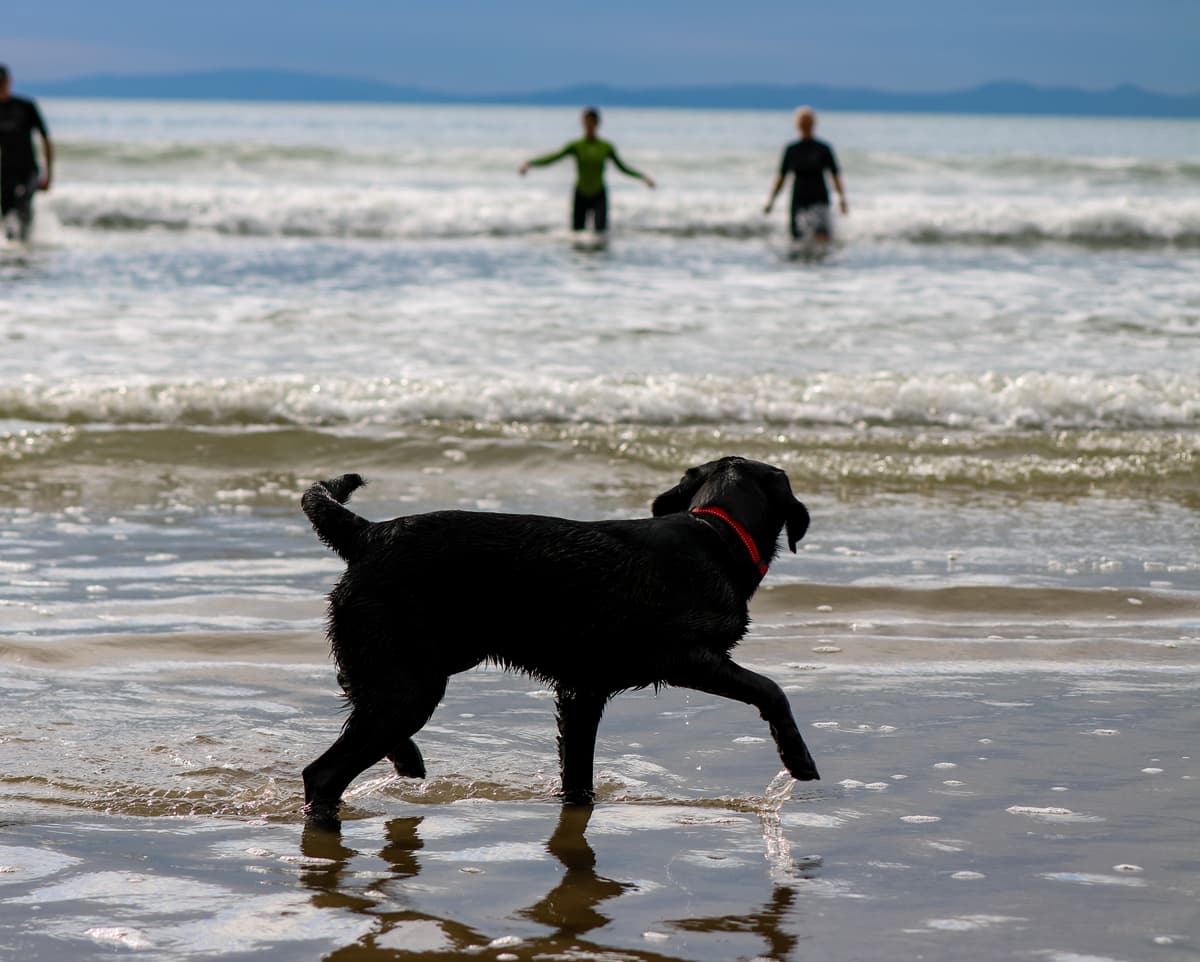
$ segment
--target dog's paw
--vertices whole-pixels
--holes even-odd
[[[770,729],[783,765],[794,778],[801,781],[819,780],[820,777],[815,764],[802,737],[791,720],[785,725],[770,724]]]
[[[780,755],[782,762],[792,777],[800,781],[820,780],[820,776],[814,761],[806,747],[802,745],[781,751]]]
[[[338,813],[340,802],[336,801],[331,802],[318,800],[306,803],[302,810],[308,826],[327,831],[340,831],[341,823]]]
[[[391,761],[396,774],[402,777],[421,779],[426,778],[426,770],[422,755],[416,744],[409,739],[406,743],[399,746],[387,755],[388,760]]]
[[[564,790],[559,793],[563,806],[593,806],[595,797],[594,792],[590,789],[572,789],[568,790]]]
[[[820,775],[814,763],[809,759],[807,763],[798,765],[790,762],[785,762],[785,765],[794,779],[802,781],[820,780]]]

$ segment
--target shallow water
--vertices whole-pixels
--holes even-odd
[[[1200,387],[1195,360],[1200,321],[1200,126],[1194,122],[821,115],[821,132],[839,149],[853,206],[827,258],[786,260],[782,218],[759,215],[789,119],[760,113],[622,111],[605,120],[625,159],[656,175],[659,191],[612,180],[613,240],[604,254],[575,252],[561,228],[569,170],[514,174],[520,160],[573,134],[573,110],[99,103],[43,103],[61,155],[54,192],[40,197],[34,244],[0,249],[0,942],[24,960],[137,955],[146,958],[891,959],[1038,958],[1061,962],[1194,958],[1198,951],[1195,732],[1200,668]],[[352,786],[341,838],[303,829],[299,770],[335,738],[342,715],[322,633],[322,598],[341,566],[312,536],[296,502],[311,479],[355,470],[372,479],[353,505],[371,519],[445,507],[635,518],[690,465],[734,452],[782,465],[814,517],[808,537],[771,565],[740,659],[784,684],[824,780],[791,786],[754,712],[692,692],[630,693],[614,701],[600,730],[596,810],[559,814],[552,698],[529,680],[484,670],[458,676],[420,740],[431,776],[418,784],[373,769]],[[487,570],[455,571],[465,605]]]
[[[678,692],[618,697],[600,730],[597,808],[562,812],[554,801],[553,704],[531,684],[487,670],[456,678],[441,709],[420,737],[431,772],[426,783],[401,782],[380,766],[352,788],[341,835],[302,828],[297,770],[336,734],[335,697],[314,645],[297,641],[296,661],[271,664],[215,646],[217,660],[4,671],[5,699],[23,717],[25,735],[6,729],[5,820],[0,838],[0,914],[11,926],[8,944],[24,958],[91,957],[122,947],[144,958],[388,958],[399,950],[443,957],[702,959],[836,957],[1190,959],[1195,951],[1197,764],[1179,727],[1195,723],[1200,664],[1172,648],[1128,664],[1133,645],[1110,644],[1089,661],[1045,661],[998,643],[949,643],[946,655],[897,662],[888,637],[863,634],[835,641],[855,656],[818,651],[829,638],[770,636],[747,648],[756,655],[805,652],[802,662],[756,664],[787,687],[825,777],[823,782],[766,788],[778,764],[761,723],[744,708]]]

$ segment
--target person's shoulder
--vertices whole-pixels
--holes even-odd
[[[18,105],[18,109],[24,111],[29,123],[39,127],[43,124],[41,113],[37,104],[33,98],[25,97],[12,97],[11,100],[16,101]]]

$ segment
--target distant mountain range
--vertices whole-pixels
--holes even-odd
[[[1129,85],[1095,91],[1064,87],[1041,87],[1019,82],[996,82],[958,91],[934,93],[902,93],[811,84],[782,85],[752,84],[658,87],[621,87],[593,84],[505,94],[458,94],[347,77],[272,70],[229,70],[221,71],[144,75],[96,75],[27,85],[27,93],[47,97],[388,103],[605,106],[785,110],[805,102],[824,110],[900,112],[1200,118],[1200,94],[1164,94]]]

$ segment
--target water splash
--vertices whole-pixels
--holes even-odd
[[[784,804],[791,799],[797,780],[786,770],[781,770],[769,783],[764,792],[764,802],[763,811],[778,814]]]
[[[821,856],[793,856],[791,846],[783,831],[781,816],[782,807],[792,796],[796,781],[786,770],[781,770],[766,787],[759,814],[764,846],[764,854],[772,882],[778,885],[792,884],[802,879],[811,878],[811,871],[822,863]]]

